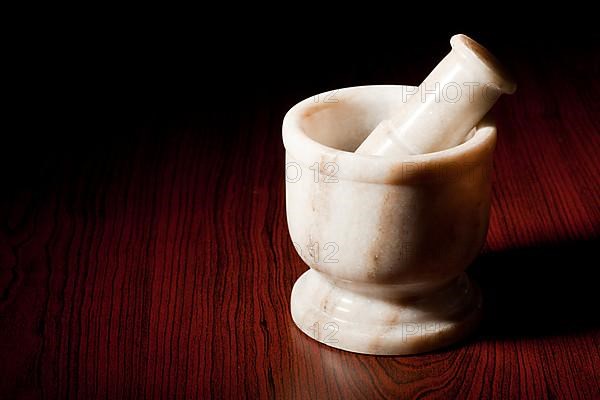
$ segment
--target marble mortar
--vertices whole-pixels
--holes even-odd
[[[386,355],[412,354],[434,350],[463,339],[475,328],[481,314],[481,294],[464,271],[477,256],[485,240],[489,217],[492,157],[496,139],[496,126],[490,121],[481,122],[462,144],[439,152],[395,158],[352,153],[380,121],[387,119],[406,101],[406,90],[415,91],[411,86],[354,86],[305,99],[289,110],[283,121],[283,140],[286,151],[286,207],[289,232],[297,252],[310,269],[297,279],[291,294],[291,314],[296,325],[309,336],[329,346],[360,353]]]

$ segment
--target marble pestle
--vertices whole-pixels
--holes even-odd
[[[464,142],[471,131],[490,109],[503,93],[512,94],[516,89],[516,85],[510,76],[491,53],[475,41],[465,35],[459,34],[453,36],[450,41],[452,49],[449,53],[433,70],[418,88],[406,88],[402,106],[388,119],[382,121],[354,152],[360,154],[398,157],[399,156],[430,153],[450,148]]]

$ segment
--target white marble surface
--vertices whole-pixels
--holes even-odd
[[[475,326],[480,310],[480,294],[463,272],[477,255],[484,242],[488,223],[491,161],[496,138],[495,126],[489,122],[480,124],[465,143],[441,152],[395,158],[352,153],[378,122],[389,116],[402,102],[405,86],[368,86],[343,89],[307,99],[293,107],[283,121],[283,138],[286,151],[286,202],[289,231],[298,253],[311,269],[297,280],[292,293],[291,308],[293,319],[302,331],[325,344],[350,351],[373,354],[408,354],[432,350],[461,339]]]

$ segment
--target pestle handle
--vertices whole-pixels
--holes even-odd
[[[512,94],[516,89],[516,83],[491,53],[481,45],[465,35],[459,34],[453,36],[450,41],[452,49],[432,71],[418,88],[411,93],[402,107],[389,119],[381,122],[357,149],[355,153],[385,156],[399,156],[411,154],[423,154],[447,149],[462,143],[472,129],[492,107],[503,93]]]

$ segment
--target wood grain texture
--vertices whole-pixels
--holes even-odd
[[[435,353],[406,357],[373,357],[342,352],[316,343],[296,329],[289,314],[290,291],[295,280],[306,268],[295,252],[287,232],[284,191],[284,151],[280,136],[282,116],[291,105],[314,92],[298,90],[259,97],[252,105],[202,111],[174,121],[144,123],[124,137],[97,137],[97,143],[81,151],[51,154],[20,183],[12,182],[0,208],[0,398],[141,398],[292,398],[296,399],[357,398],[552,398],[585,399],[600,398],[600,325],[598,309],[598,237],[600,225],[599,180],[600,133],[598,59],[583,58],[579,63],[557,59],[550,69],[543,61],[517,64],[518,92],[497,105],[499,140],[496,152],[491,220],[486,248],[469,271],[485,291],[485,316],[481,328],[466,342]],[[400,77],[373,71],[374,75],[401,82]],[[332,84],[353,84],[352,75]]]

